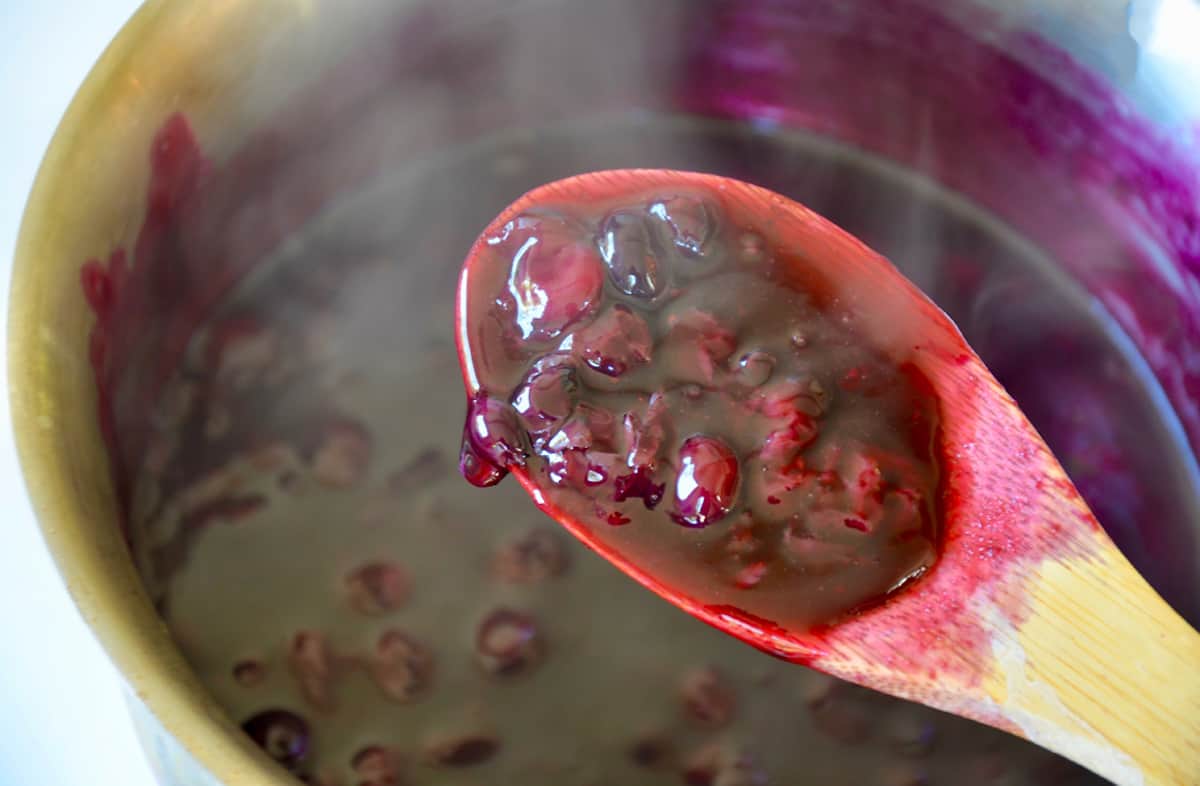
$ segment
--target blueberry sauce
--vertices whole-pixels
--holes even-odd
[[[866,334],[855,305],[844,302],[830,285],[834,264],[771,234],[771,226],[724,191],[690,183],[588,202],[538,205],[486,228],[463,271],[459,302],[460,348],[466,378],[476,388],[467,407],[461,463],[464,476],[477,485],[493,485],[514,469],[527,474],[555,508],[565,511],[628,559],[652,565],[663,583],[719,601],[729,586],[761,596],[742,605],[793,626],[813,627],[875,603],[933,566],[939,532],[938,406],[915,366],[885,349],[880,337]]]

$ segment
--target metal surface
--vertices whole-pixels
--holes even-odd
[[[309,0],[232,0],[210,4],[152,0],[123,32],[89,77],[59,130],[39,176],[22,229],[10,316],[12,384],[15,424],[22,460],[43,532],[73,599],[140,701],[135,715],[164,783],[194,786],[223,782],[254,786],[289,782],[228,722],[176,651],[142,589],[115,524],[115,504],[94,414],[95,400],[85,350],[90,318],[77,283],[80,263],[101,249],[130,240],[141,211],[140,190],[127,187],[148,179],[144,152],[161,118],[171,110],[186,109],[200,134],[233,138],[257,119],[228,111],[243,99],[241,75],[267,47],[282,46],[317,53],[339,4]],[[1011,11],[1013,24],[1046,32],[1136,98],[1143,110],[1183,130],[1196,115],[1180,89],[1187,66],[1170,45],[1148,46],[1174,40],[1158,19],[1187,19],[1189,0],[1138,3],[1061,0],[1054,3],[1021,3]],[[49,669],[63,674],[75,665],[74,647],[82,640],[78,628],[61,641],[31,644],[38,621],[70,614],[60,595],[41,611],[22,603],[18,612],[24,628],[9,647],[29,648],[48,670],[19,666],[2,679],[29,682],[15,689],[41,730],[53,728],[53,706],[65,713],[60,724],[72,736],[61,743],[80,750],[79,728],[88,728],[98,755],[117,755],[102,731],[125,717],[87,723],[63,702],[81,683],[53,682]],[[3,736],[0,751],[21,775],[13,783],[82,783],[69,769],[42,781],[37,768],[58,751],[43,735],[39,755],[25,755],[15,737]],[[0,547],[6,559],[21,560],[36,547],[25,524],[23,539]],[[88,783],[101,783],[105,765],[93,760]],[[106,678],[91,653],[92,679],[100,685]],[[23,591],[9,586],[4,603],[19,601]],[[133,784],[135,776],[124,772],[112,783]],[[98,716],[112,713],[112,690]],[[21,73],[21,65],[5,67],[4,73]],[[314,71],[322,64],[319,53],[311,59]],[[45,702],[45,689],[60,703]]]

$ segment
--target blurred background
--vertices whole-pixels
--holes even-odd
[[[17,467],[6,395],[0,399],[0,501],[7,516],[0,528],[0,786],[35,784],[147,786],[153,782],[129,723],[117,676],[69,600],[34,524]],[[43,152],[70,98],[104,47],[139,4],[133,0],[0,0],[0,29],[7,35],[0,52],[0,173],[0,300],[7,306],[11,259],[21,213]],[[1200,103],[1200,2],[1196,0],[1142,0],[1126,4],[1123,13],[1095,23],[1128,30],[1129,47],[1075,53],[1096,68],[1127,79],[1191,87],[1190,92],[1174,88],[1172,109],[1195,114]],[[1036,0],[1021,0],[1030,14],[1046,14],[1046,26],[1071,18],[1071,2],[1055,2],[1053,14]],[[7,383],[5,348],[0,344],[0,377]],[[1090,0],[1074,0],[1082,7]]]

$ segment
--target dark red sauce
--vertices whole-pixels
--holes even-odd
[[[460,349],[471,394],[462,444],[462,475],[478,486],[494,485],[515,468],[528,477],[553,507],[661,583],[703,603],[736,605],[794,631],[809,630],[874,604],[929,569],[936,560],[941,514],[937,400],[920,370],[868,333],[852,307],[836,294],[834,264],[771,233],[773,225],[719,192],[691,183],[608,198],[536,207],[487,229],[464,270],[460,293]]]

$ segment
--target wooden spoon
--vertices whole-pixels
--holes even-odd
[[[1200,784],[1200,636],[1158,596],[1115,547],[1040,436],[943,312],[883,258],[845,232],[799,204],[753,185],[714,176],[658,170],[629,170],[582,175],[535,189],[504,211],[471,250],[459,289],[458,340],[468,393],[475,396],[480,386],[471,369],[472,338],[467,311],[473,258],[488,251],[487,237],[516,217],[549,205],[600,203],[657,189],[694,188],[705,192],[812,259],[837,267],[837,297],[861,313],[869,335],[886,335],[931,382],[940,403],[945,480],[943,535],[939,560],[926,576],[876,606],[821,630],[789,630],[754,614],[753,596],[736,606],[718,604],[660,582],[651,560],[631,559],[550,498],[523,465],[508,467],[538,506],[632,578],[708,624],[774,655],[880,691],[961,715],[1016,734],[1068,758],[1123,786]]]

